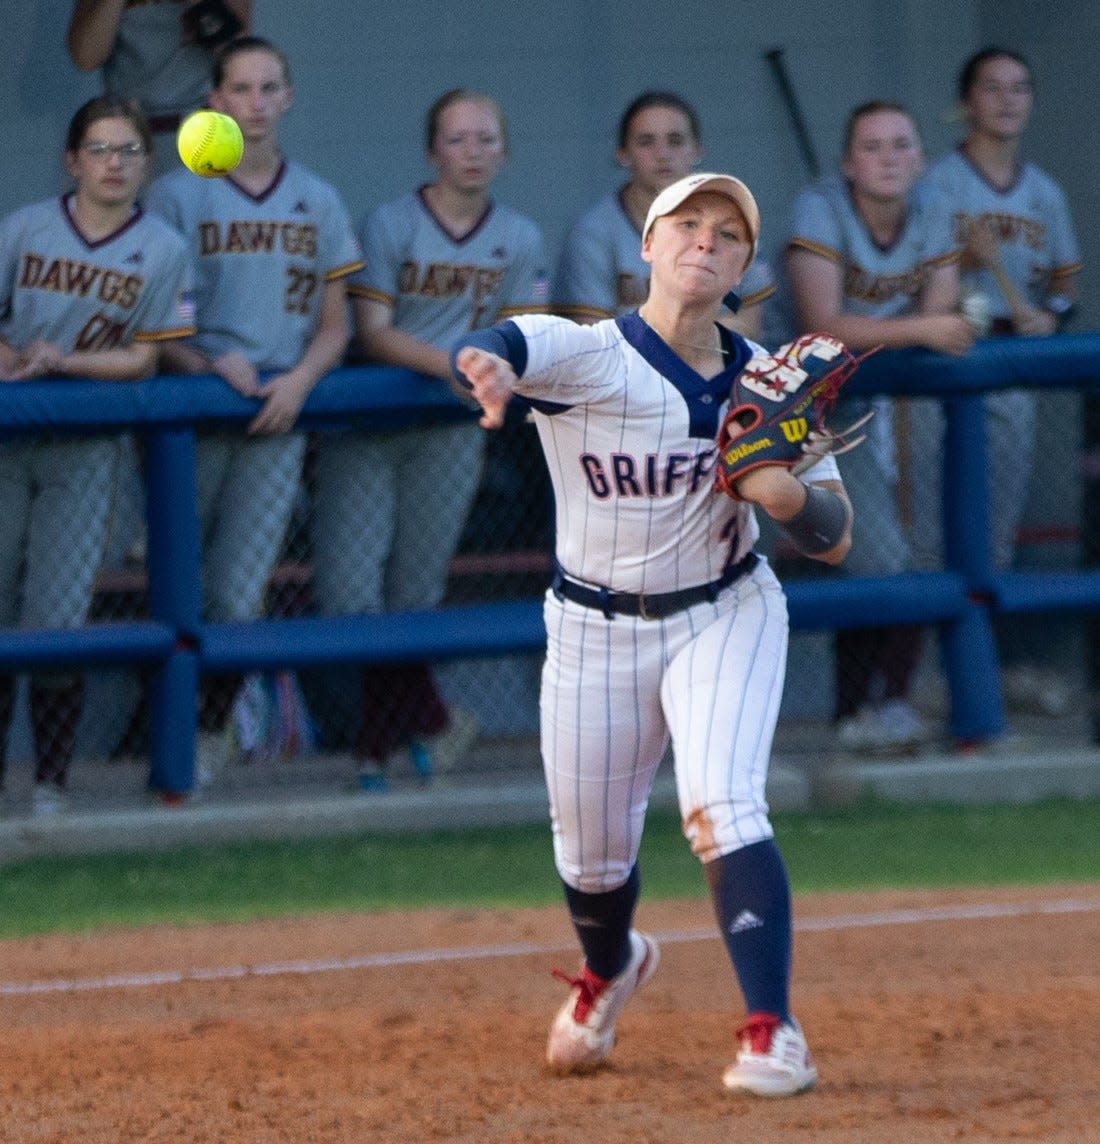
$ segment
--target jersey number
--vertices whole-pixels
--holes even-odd
[[[310,314],[310,303],[317,286],[317,275],[311,271],[292,266],[287,268],[287,283],[284,301],[284,307],[287,313],[305,315]]]
[[[122,342],[126,327],[124,322],[119,322],[102,313],[96,313],[82,328],[74,341],[73,348],[77,352],[100,351],[115,348]]]

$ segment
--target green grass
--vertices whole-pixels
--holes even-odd
[[[536,825],[403,837],[382,835],[214,846],[162,852],[31,858],[0,866],[0,937],[162,923],[178,924],[392,908],[540,905],[561,900],[553,864],[548,825]],[[827,890],[1100,881],[1100,800],[1057,800],[1028,806],[914,807],[872,802],[841,811],[777,814],[774,823],[796,893]],[[672,814],[652,812],[641,851],[644,893],[649,898],[702,897],[703,879]]]

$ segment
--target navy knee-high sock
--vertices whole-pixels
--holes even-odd
[[[608,892],[596,893],[582,892],[562,882],[572,922],[583,951],[586,965],[591,972],[604,979],[609,979],[617,975],[625,968],[630,953],[629,936],[634,912],[640,890],[640,876],[637,863],[622,886]]]
[[[790,891],[784,864],[774,840],[766,840],[745,847],[706,864],[705,871],[719,926],[741,986],[748,1013],[764,1012],[776,1015],[783,1021],[789,1021],[789,988],[792,936]]]

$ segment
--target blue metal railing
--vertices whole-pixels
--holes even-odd
[[[201,617],[200,558],[195,492],[195,428],[211,422],[242,426],[255,415],[255,403],[236,394],[217,378],[158,378],[141,383],[45,381],[0,386],[0,422],[10,433],[129,430],[145,434],[149,514],[149,620],[89,625],[74,631],[0,631],[0,668],[12,671],[47,665],[79,666],[141,664],[152,666],[150,786],[169,794],[192,788],[198,683],[201,672],[352,662],[397,662],[540,650],[545,640],[540,600],[501,602],[371,616],[266,619],[244,624],[207,624]],[[1006,339],[979,343],[962,359],[913,350],[884,353],[868,360],[852,384],[853,391],[942,397],[946,411],[945,486],[953,490],[944,514],[946,570],[883,576],[787,581],[792,627],[822,629],[911,622],[942,625],[953,731],[956,740],[980,740],[1001,733],[1004,723],[991,618],[995,612],[1100,611],[1100,570],[1065,573],[996,573],[988,546],[983,391],[1013,387],[1097,388],[1100,384],[1100,333],[1038,339]],[[303,428],[357,425],[370,429],[471,417],[471,413],[440,383],[403,370],[348,366],[321,380],[302,410]]]

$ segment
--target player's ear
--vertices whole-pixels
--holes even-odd
[[[212,88],[208,94],[206,103],[209,108],[224,114],[227,113],[224,101],[221,97],[219,88]]]
[[[63,154],[63,165],[68,176],[74,180],[78,178],[78,158],[77,153],[67,150]]]
[[[615,152],[615,160],[618,165],[626,170],[630,170],[630,163],[628,154],[624,148],[617,148]]]

